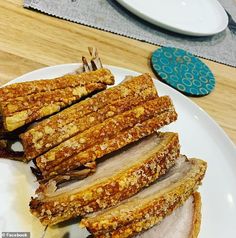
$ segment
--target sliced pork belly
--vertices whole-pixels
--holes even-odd
[[[199,185],[200,185],[205,173],[207,165],[204,161],[197,159],[191,159],[189,160],[184,157],[180,157],[177,161],[176,165],[162,178],[154,184],[143,190],[134,196],[121,202],[120,204],[108,209],[103,210],[89,215],[81,221],[81,225],[86,228],[96,237],[100,238],[107,237],[119,238],[133,237],[138,233],[146,230],[152,227],[161,221],[184,203],[197,189]]]
[[[130,197],[138,192],[144,187],[149,185],[160,176],[166,173],[168,169],[174,165],[176,159],[179,155],[179,147],[178,134],[169,132],[167,133],[156,133],[133,144],[123,150],[111,155],[104,161],[98,164],[96,172],[92,175],[82,180],[63,187],[52,193],[40,192],[36,198],[33,198],[30,204],[31,212],[40,219],[44,225],[51,225],[78,216],[97,211],[117,204],[121,201]],[[42,191],[45,189],[40,189],[37,191]]]
[[[162,221],[158,224],[154,226],[150,229],[136,236],[136,238],[197,238],[200,229],[201,217],[201,198],[200,193],[196,192],[189,198],[188,198],[184,205],[176,209],[172,214],[168,216]]]

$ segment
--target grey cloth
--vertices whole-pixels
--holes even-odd
[[[209,37],[191,37],[167,31],[151,24],[137,17],[125,9],[114,0],[24,0],[24,7],[35,9],[48,14],[54,16],[82,24],[135,39],[161,46],[169,46],[181,48],[201,57],[236,67],[236,33],[232,33],[228,28],[224,31],[216,35]],[[236,5],[234,0],[220,0],[221,3],[233,17],[236,21]]]

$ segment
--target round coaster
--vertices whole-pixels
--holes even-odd
[[[151,60],[153,68],[163,81],[185,94],[193,96],[201,96],[209,94],[213,90],[215,86],[215,79],[210,69],[201,60],[194,56],[190,53],[181,49],[169,47],[163,47],[153,52]]]

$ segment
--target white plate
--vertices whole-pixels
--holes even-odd
[[[189,100],[184,96],[173,89],[160,82],[155,79],[155,84],[160,95],[170,95],[173,101],[179,116],[178,121],[164,128],[165,130],[178,132],[180,136],[181,152],[191,157],[196,157],[204,159],[208,162],[208,168],[206,176],[200,189],[203,201],[201,233],[199,237],[209,238],[236,237],[236,228],[235,224],[236,218],[236,152],[235,147],[223,131],[204,111]],[[33,196],[36,185],[28,165],[19,162],[4,160],[0,160],[0,231],[30,231],[33,238],[37,238],[42,234],[43,228],[37,219],[30,214],[28,204],[31,196]],[[45,78],[53,78],[73,71],[79,66],[76,64],[68,64],[45,68],[31,72],[16,79],[11,82],[20,82]],[[84,230],[80,230],[76,224],[65,227],[55,228],[49,229],[45,238],[61,238],[66,231],[70,232],[70,238],[85,238],[88,233]],[[123,79],[125,75],[136,75],[137,73],[129,70],[111,66],[109,67],[116,77],[116,83],[118,83]]]
[[[217,0],[150,0],[115,0],[123,6],[136,15],[141,18],[151,23],[171,31],[188,35],[197,36],[206,36],[216,34],[222,31],[227,27],[228,23],[228,18],[226,13],[222,7]]]

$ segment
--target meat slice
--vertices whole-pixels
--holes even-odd
[[[163,220],[163,218],[170,214],[184,203],[197,189],[199,185],[200,185],[205,173],[207,165],[204,161],[197,159],[191,159],[189,160],[184,157],[180,157],[177,161],[176,165],[170,169],[170,170],[167,174],[154,184],[145,189],[129,199],[123,201],[117,206],[89,215],[81,221],[81,225],[89,230],[94,236],[99,238],[106,237],[123,238],[132,237],[138,233],[148,229]]]
[[[188,198],[186,202],[180,207],[176,209],[173,213],[166,217],[158,224],[154,226],[148,230],[136,236],[136,238],[197,238],[200,230],[201,218],[201,197],[199,192],[195,192],[192,196]]]
[[[169,168],[174,165],[175,161],[179,154],[179,147],[178,134],[169,132],[167,133],[156,133],[137,142],[125,148],[125,151],[119,151],[106,157],[105,161],[98,163],[97,169],[95,173],[82,180],[63,187],[52,193],[42,193],[42,191],[51,191],[44,188],[39,190],[38,197],[32,199],[30,203],[31,212],[40,219],[44,225],[52,225],[65,220],[112,206],[116,205],[121,201],[132,196],[138,192],[144,187],[149,185],[160,176],[166,173]]]
[[[101,68],[95,71],[71,75],[66,75],[58,78],[45,80],[39,80],[13,84],[0,88],[0,112],[2,116],[4,129],[7,131],[12,131],[34,121],[53,114],[68,106],[93,92],[105,89],[107,85],[111,85],[114,84],[114,77],[108,69]]]

